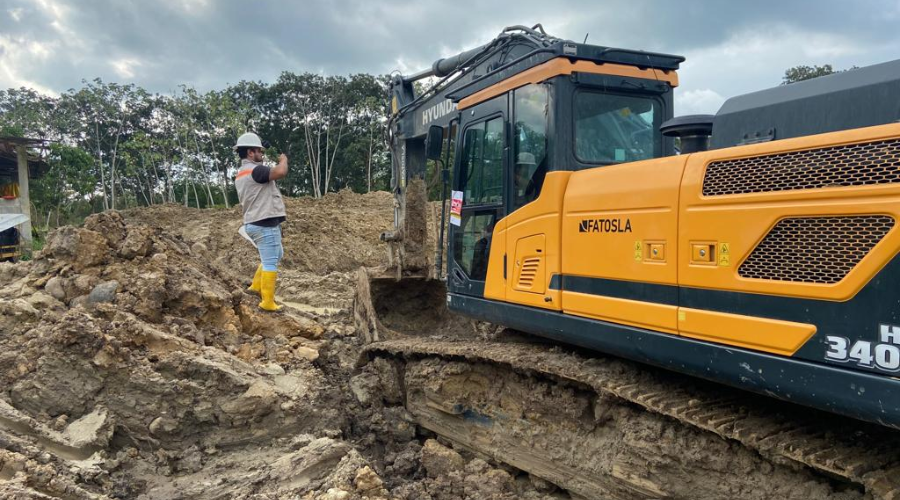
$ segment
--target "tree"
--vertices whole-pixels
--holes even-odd
[[[283,151],[290,157],[292,167],[279,188],[288,196],[310,195],[317,197],[346,187],[360,192],[388,188],[391,161],[383,137],[388,115],[386,92],[388,76],[363,74],[339,76],[284,72],[274,84],[243,81],[223,89],[202,93],[183,85],[172,95],[152,94],[137,86],[91,80],[54,98],[26,88],[0,91],[0,133],[48,140],[53,147],[43,150],[51,170],[43,179],[35,179],[32,198],[46,226],[75,221],[93,211],[165,203],[179,203],[201,207],[237,202],[232,179],[238,163],[231,146],[240,134],[252,130],[271,143],[267,152],[271,160]]]
[[[782,85],[785,85],[797,82],[837,73],[858,69],[857,65],[845,70],[834,70],[831,64],[826,64],[821,66],[816,65],[810,66],[802,65],[793,67],[786,70],[783,77]]]

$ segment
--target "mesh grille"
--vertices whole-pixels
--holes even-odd
[[[783,219],[770,231],[739,268],[738,272],[741,277],[748,278],[794,282],[829,284],[840,282],[894,226],[894,219],[888,216],[876,215],[858,216],[816,217]]]
[[[709,163],[704,178],[702,192],[704,196],[714,196],[851,186],[886,184],[900,182],[900,139],[824,148],[715,162]]]

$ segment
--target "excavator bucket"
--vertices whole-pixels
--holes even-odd
[[[359,268],[354,305],[354,318],[358,333],[365,343],[394,338],[403,335],[417,335],[434,333],[440,330],[450,320],[450,313],[446,304],[446,288],[443,281],[424,276],[405,276],[398,279],[395,269],[385,270],[379,269]]]

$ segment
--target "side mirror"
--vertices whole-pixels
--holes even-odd
[[[429,129],[426,138],[426,158],[430,160],[441,160],[443,149],[443,128],[436,125],[429,126]]]

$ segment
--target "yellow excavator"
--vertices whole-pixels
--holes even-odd
[[[900,60],[729,98],[715,115],[674,116],[680,56],[575,43],[548,36],[540,25],[509,27],[488,44],[436,62],[432,68],[410,76],[396,75],[391,82],[389,138],[393,161],[395,229],[383,235],[393,255],[391,271],[360,280],[363,287],[379,288],[361,323],[372,340],[387,329],[378,317],[390,308],[403,308],[398,290],[421,296],[429,282],[446,283],[446,293],[435,294],[455,313],[548,338],[886,426],[900,429],[900,229]],[[427,166],[434,164],[443,188],[436,255],[429,252]],[[417,95],[413,83],[431,77],[431,88]]]

